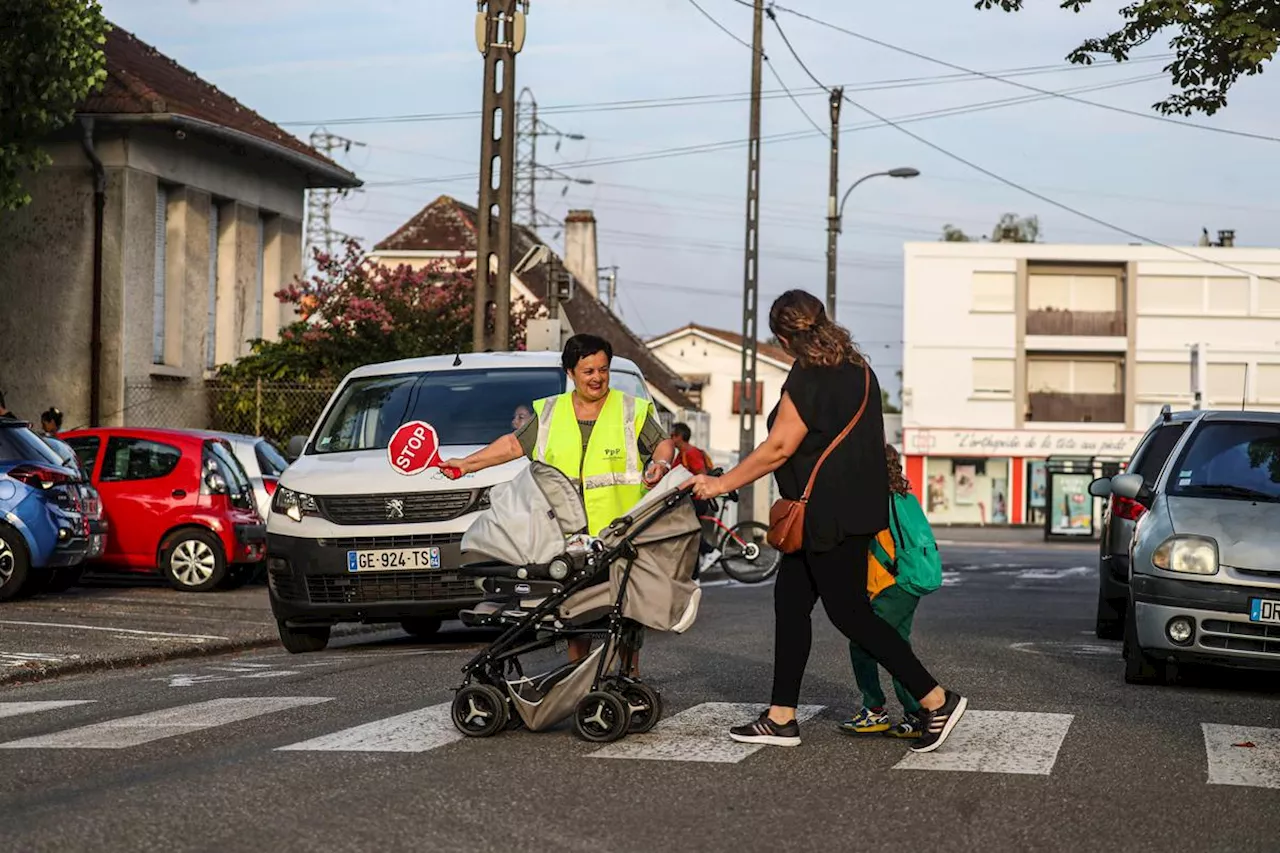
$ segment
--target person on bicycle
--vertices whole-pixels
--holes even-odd
[[[706,453],[691,443],[691,431],[688,425],[678,421],[671,428],[670,437],[676,448],[676,462],[694,475],[711,473],[714,466]],[[713,544],[704,536],[699,538],[699,563],[693,575],[695,580],[699,577],[702,569],[718,555],[707,558],[716,551]],[[693,503],[698,516],[702,518],[714,515],[718,504],[713,500],[704,500],[694,497]]]

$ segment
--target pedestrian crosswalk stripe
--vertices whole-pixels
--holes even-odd
[[[1202,723],[1208,768],[1208,784],[1272,788],[1280,788],[1280,729]]]
[[[50,748],[121,749],[179,735],[186,734],[301,706],[313,705],[332,700],[326,697],[256,697],[215,699],[107,721],[0,744],[0,749]]]
[[[1034,712],[976,711],[971,710],[959,721],[945,744],[937,751],[925,754],[909,753],[893,767],[898,770],[965,771],[971,772],[1049,775],[1073,719],[1071,714]]]
[[[15,702],[0,702],[0,718],[11,717],[91,703],[94,700],[67,700],[63,701],[37,701]]]
[[[713,702],[700,704],[659,722],[651,732],[640,735],[630,735],[622,740],[590,753],[590,757],[601,758],[719,763],[738,763],[763,748],[762,744],[737,743],[728,737],[728,728],[752,721],[764,708],[757,704],[725,703]],[[820,713],[825,706],[811,705],[797,708],[797,718],[802,723]]]
[[[458,740],[464,737],[453,725],[451,717],[451,703],[443,703],[350,728],[327,735],[277,748],[282,751],[328,751],[416,753],[428,751]]]

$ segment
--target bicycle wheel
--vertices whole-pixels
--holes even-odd
[[[724,535],[720,545],[721,556],[719,562],[726,574],[735,581],[752,584],[765,581],[777,571],[783,554],[766,542],[768,527],[763,523],[751,521],[738,523]]]

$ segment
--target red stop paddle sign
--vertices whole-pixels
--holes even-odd
[[[440,467],[438,435],[432,426],[422,421],[411,421],[399,427],[393,435],[388,445],[388,456],[391,466],[398,472],[405,475],[416,475],[431,467]],[[462,473],[454,468],[442,468],[442,472],[452,480]]]

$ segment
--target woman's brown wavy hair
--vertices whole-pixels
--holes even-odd
[[[771,308],[769,318],[770,329],[781,341],[785,349],[796,358],[798,364],[803,367],[819,366],[828,367],[849,363],[861,366],[863,360],[848,331],[828,318],[823,303],[813,295],[801,290],[790,290],[777,297]]]
[[[904,473],[900,453],[891,445],[885,444],[885,453],[888,471],[889,489],[892,494],[899,495],[908,495],[911,490],[910,484]]]

